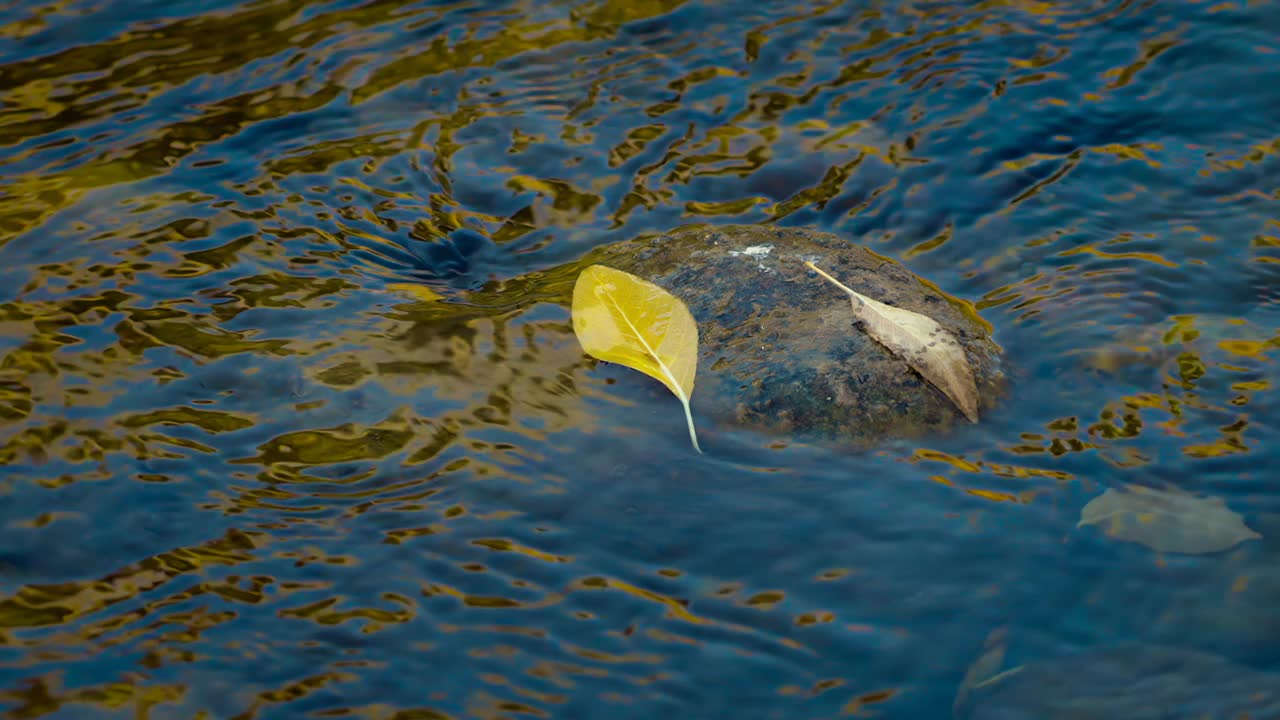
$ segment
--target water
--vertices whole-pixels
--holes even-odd
[[[1278,8],[1268,3],[1020,3],[476,2],[71,2],[16,3],[0,11],[0,459],[0,711],[14,718],[948,717],[964,675],[992,632],[1008,634],[1007,666],[1129,641],[1217,652],[1257,671],[1280,671],[1280,487],[1275,478],[1280,341]],[[980,307],[1005,351],[1012,393],[983,423],[954,434],[853,455],[795,438],[759,437],[706,424],[707,456],[689,449],[677,404],[638,375],[586,361],[572,336],[566,308],[529,272],[550,270],[601,244],[690,222],[813,225],[867,244]],[[1132,482],[1219,497],[1264,537],[1220,554],[1167,555],[1075,525],[1089,499]]]

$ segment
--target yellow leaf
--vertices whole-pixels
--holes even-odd
[[[581,272],[575,285],[571,310],[575,334],[586,353],[600,360],[621,364],[644,373],[662,382],[682,401],[693,447],[700,452],[689,406],[696,371],[698,338],[697,326],[686,305],[661,287],[628,273],[600,265],[592,265]]]
[[[978,422],[978,399],[975,379],[962,347],[953,335],[931,318],[922,314],[884,304],[858,293],[844,285],[811,262],[806,261],[806,265],[849,295],[855,317],[862,322],[868,334],[899,357],[952,400],[969,421]]]

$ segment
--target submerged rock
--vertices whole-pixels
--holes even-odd
[[[1156,642],[1176,643],[1228,656],[1236,660],[1280,668],[1280,568],[1280,515],[1264,513],[1249,519],[1262,536],[1249,551],[1233,553],[1212,564],[1187,566],[1175,573],[1166,568],[1162,574],[1171,594],[1163,605],[1153,605],[1143,614],[1149,635]],[[1150,588],[1143,578],[1125,579],[1131,584],[1126,588],[1134,598],[1150,594]]]
[[[1034,662],[1010,671],[976,688],[957,714],[969,720],[1175,720],[1227,719],[1280,720],[1280,675],[1255,670],[1214,655],[1171,647],[1135,644],[1102,649],[1062,658]]]
[[[1073,354],[1081,356],[1082,365],[1087,369],[1110,375],[1141,368],[1160,368],[1165,377],[1187,389],[1192,388],[1215,365],[1236,363],[1241,357],[1254,356],[1280,344],[1280,337],[1270,328],[1253,324],[1236,316],[1213,314],[1169,316],[1150,323],[1116,329],[1114,336],[1100,343],[1081,348]]]
[[[836,235],[806,229],[747,226],[690,226],[665,234],[645,236],[596,249],[577,266],[600,263],[636,274],[670,291],[687,304],[700,329],[700,358],[692,404],[695,414],[728,425],[784,435],[817,437],[863,448],[888,437],[917,437],[942,431],[966,420],[950,399],[856,325],[847,296],[803,266],[808,259],[856,291],[887,304],[926,314],[954,335],[964,349],[977,381],[980,411],[992,407],[1003,385],[998,346],[990,339],[991,328],[968,303],[947,295],[893,260]]]

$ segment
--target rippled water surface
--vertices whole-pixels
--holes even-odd
[[[1127,642],[1205,650],[1260,672],[1280,671],[1280,406],[1280,134],[1280,9],[1268,2],[534,2],[27,0],[0,8],[0,713],[15,718],[945,718],[983,643],[1007,642],[1006,667]],[[976,427],[864,454],[702,423],[707,455],[690,449],[675,400],[644,376],[583,357],[554,270],[605,243],[691,222],[812,225],[866,244],[978,306],[1005,352],[1010,395]],[[1133,482],[1219,498],[1263,537],[1202,556],[1161,553],[1076,524],[1090,499]]]

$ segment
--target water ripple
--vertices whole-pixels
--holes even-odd
[[[1275,8],[1254,3],[704,3],[685,0],[425,3],[405,0],[131,3],[29,2],[0,11],[0,376],[0,706],[9,717],[593,717],[598,716],[943,717],[992,630],[1007,628],[1012,666],[1045,652],[1126,641],[1177,642],[1260,667],[1274,666],[1278,495],[1267,470],[1277,440],[1280,256]],[[666,390],[582,355],[565,308],[581,255],[604,243],[689,222],[818,225],[892,256],[981,309],[1004,349],[1010,394],[973,429],[863,454],[706,424],[707,456],[691,453]],[[1217,557],[1160,556],[1075,529],[1081,507],[1104,488],[1161,483],[1220,498],[1264,537]]]

